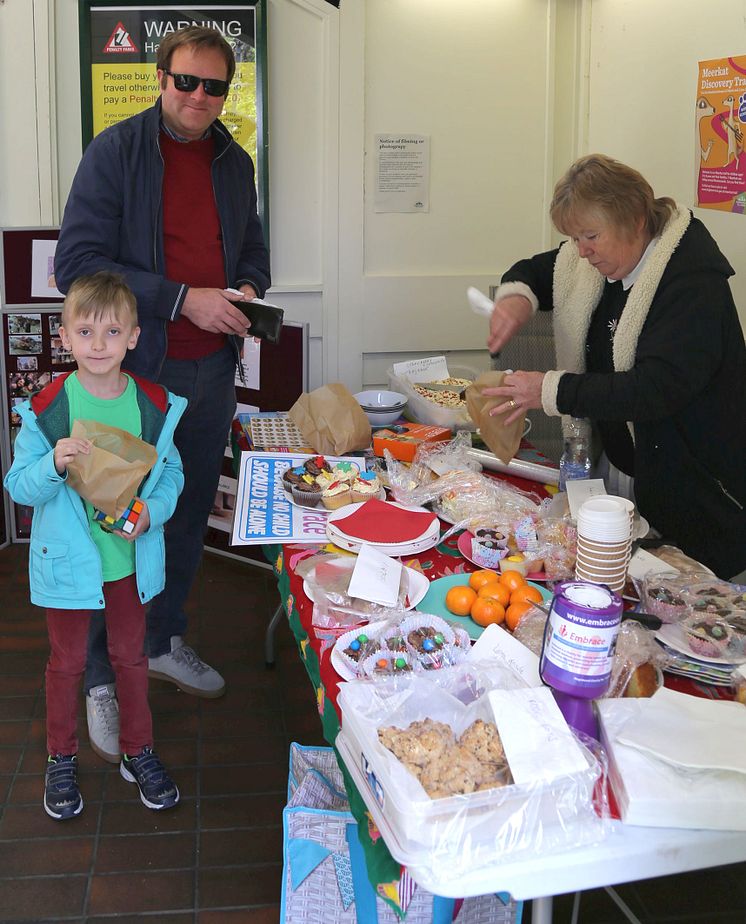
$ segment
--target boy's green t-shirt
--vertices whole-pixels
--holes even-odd
[[[76,371],[65,380],[65,389],[69,404],[71,428],[74,420],[92,420],[122,429],[141,439],[142,425],[135,383],[129,375],[126,388],[119,397],[112,399],[102,399],[90,394],[80,383]],[[134,544],[117,535],[105,531],[93,519],[94,508],[89,502],[84,501],[93,540],[100,554],[104,581],[116,581],[135,573],[135,551]]]

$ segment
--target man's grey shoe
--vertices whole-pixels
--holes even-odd
[[[174,635],[171,639],[171,652],[161,656],[149,658],[148,677],[173,682],[183,691],[204,698],[216,698],[222,696],[225,691],[225,681],[219,673],[201,660],[192,648],[183,644],[183,638]]]
[[[89,739],[92,750],[100,757],[106,761],[119,764],[120,760],[119,737],[120,726],[119,705],[116,697],[114,684],[105,684],[91,689],[86,697],[86,708]]]

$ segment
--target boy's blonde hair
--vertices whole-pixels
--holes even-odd
[[[99,321],[111,313],[120,324],[128,323],[134,328],[138,323],[136,298],[121,274],[105,271],[101,271],[92,275],[78,277],[71,285],[64,302],[62,313],[62,326],[65,327],[72,322],[81,318]]]

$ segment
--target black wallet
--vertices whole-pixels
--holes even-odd
[[[281,333],[284,314],[284,310],[276,306],[255,301],[237,301],[232,304],[241,311],[251,323],[247,336],[253,336],[275,344],[279,342]]]

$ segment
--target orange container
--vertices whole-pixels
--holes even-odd
[[[389,450],[394,457],[402,461],[412,461],[419,445],[423,442],[439,442],[451,440],[453,435],[450,429],[438,426],[414,423],[404,423],[393,428],[380,429],[373,434],[373,448],[376,455],[382,457],[385,449]]]

